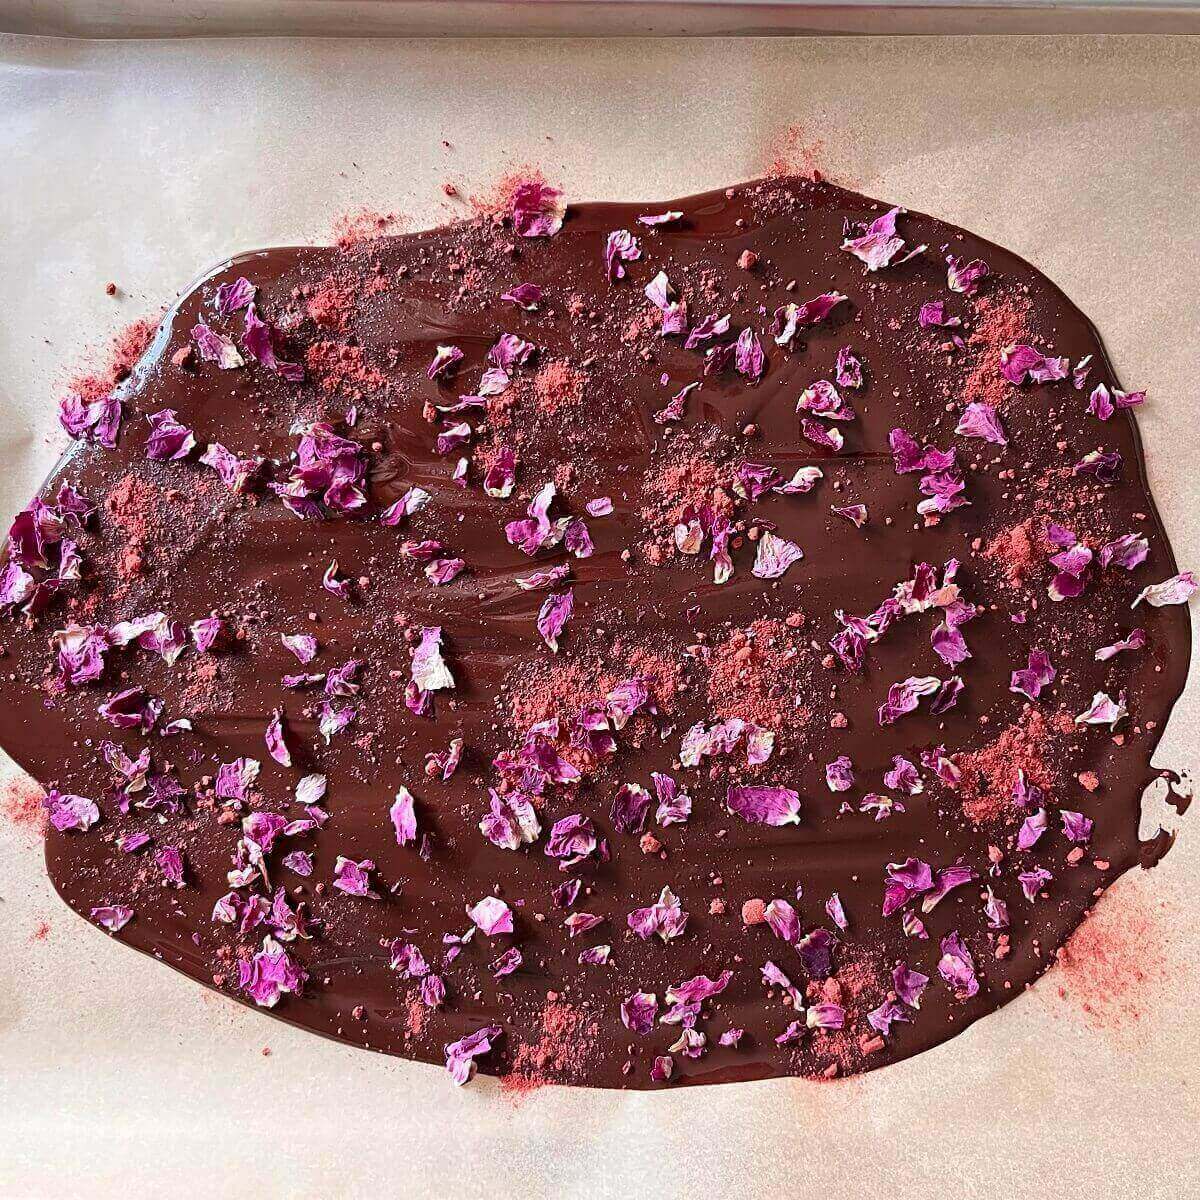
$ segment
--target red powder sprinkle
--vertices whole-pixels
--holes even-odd
[[[161,498],[156,488],[135,474],[127,472],[105,497],[104,506],[111,519],[133,540],[141,540],[147,536],[153,514],[160,510]]]
[[[503,1079],[504,1091],[523,1094],[547,1083],[576,1081],[581,1078],[590,1060],[599,1027],[580,1007],[561,1001],[548,1000],[542,1010],[539,1039],[535,1042],[523,1042],[514,1056],[513,1071]]]
[[[1012,793],[1019,771],[1023,771],[1029,781],[1043,788],[1050,788],[1055,783],[1056,771],[1050,766],[1053,732],[1042,711],[1027,704],[1020,719],[979,750],[952,756],[962,775],[958,790],[965,814],[975,823],[983,823],[1014,812]]]
[[[535,397],[539,410],[548,415],[557,413],[560,408],[574,406],[582,402],[588,376],[559,359],[545,363],[537,373],[534,380]]]
[[[180,685],[180,701],[185,711],[202,716],[228,711],[236,702],[233,691],[223,679],[219,662],[203,660],[193,663]]]
[[[42,919],[31,935],[30,941],[37,942],[46,940],[51,930],[50,923]]]
[[[128,540],[117,561],[118,573],[122,579],[128,579],[140,573],[144,567],[146,543],[160,524],[163,510],[162,498],[156,488],[133,473],[128,473],[121,478],[105,499],[104,507],[114,523],[126,533]]]
[[[417,992],[413,992],[406,1001],[406,1018],[405,1025],[406,1033],[412,1037],[420,1036],[425,1027],[429,1011]]]
[[[614,648],[614,657],[627,665],[627,671],[611,676],[611,683],[601,680],[606,691],[623,679],[636,676],[646,680],[651,701],[661,714],[670,714],[674,709],[677,696],[684,684],[683,675],[679,662],[671,654],[641,647],[627,648],[620,640]]]
[[[497,443],[478,443],[472,449],[472,462],[477,476],[483,476],[498,462],[503,448],[501,444]]]
[[[1053,978],[1058,982],[1058,996],[1069,1003],[1092,1028],[1125,1031],[1145,1017],[1157,990],[1167,979],[1169,974],[1161,917],[1165,904],[1151,909],[1136,893],[1136,883],[1107,892],[1060,951]]]
[[[500,1083],[503,1094],[515,1103],[519,1103],[529,1094],[546,1085],[549,1081],[531,1076],[510,1073],[500,1078]]]
[[[548,665],[539,663],[513,680],[514,690],[505,698],[514,731],[521,733],[532,725],[561,714],[577,712],[584,702],[595,694],[595,674],[579,662],[556,660]]]
[[[1022,586],[1032,571],[1046,560],[1047,556],[1037,522],[1031,518],[998,533],[990,540],[981,552],[983,557],[998,564],[1014,587]]]
[[[383,388],[386,383],[385,377],[373,366],[366,361],[361,346],[332,341],[319,341],[311,344],[307,349],[305,356],[307,368],[328,394],[342,389],[352,397],[361,396],[363,391]]]
[[[809,983],[808,992],[810,1000],[840,1004],[845,1012],[845,1024],[841,1030],[821,1030],[814,1033],[813,1048],[817,1061],[813,1076],[819,1079],[839,1078],[860,1071],[866,1053],[862,1042],[874,1032],[866,1021],[866,1014],[882,1000],[885,989],[881,982],[885,974],[875,955],[863,949],[846,949],[837,974],[819,983]]]
[[[306,309],[310,318],[321,328],[339,331],[345,331],[354,308],[355,296],[352,289],[340,286],[330,277],[323,280],[319,288],[306,302]]]
[[[127,378],[153,338],[156,327],[156,321],[141,319],[132,323],[115,335],[107,349],[99,357],[100,365],[90,369],[85,369],[68,381],[68,390],[79,394],[84,400],[93,400],[109,394],[116,385]]]
[[[547,179],[540,169],[528,166],[521,166],[503,175],[492,184],[480,192],[471,194],[466,198],[471,207],[482,216],[511,212],[514,193],[523,184],[533,182],[547,184]]]
[[[20,775],[6,780],[0,786],[0,813],[6,821],[12,825],[40,836],[45,831],[46,817],[43,801],[45,792],[28,776]]]
[[[732,494],[734,443],[717,430],[710,428],[685,431],[672,438],[660,461],[653,463],[645,474],[643,489],[647,503],[640,512],[652,539],[644,548],[652,563],[679,556],[673,538],[674,528],[688,508],[710,505],[719,513],[731,515],[736,505]]]
[[[1015,390],[1000,373],[1000,352],[1004,347],[1027,340],[1030,301],[1018,296],[982,296],[975,303],[975,327],[967,339],[968,346],[974,353],[975,364],[965,380],[960,395],[963,403],[983,403],[1001,407],[1012,395]]]
[[[557,717],[569,726],[584,704],[606,694],[620,682],[635,677],[644,678],[651,702],[660,714],[671,714],[684,681],[680,665],[669,652],[637,646],[618,638],[606,655],[581,652],[578,658],[534,662],[511,678],[504,700],[505,711],[514,733],[521,735],[533,724]],[[637,722],[636,718],[626,735],[635,745]]]
[[[811,137],[802,125],[796,124],[782,129],[771,140],[767,149],[768,164],[765,172],[771,178],[800,174],[816,180],[822,177],[822,161],[825,144],[824,139]]]
[[[333,229],[336,245],[343,250],[349,250],[365,242],[382,236],[397,225],[400,219],[396,213],[383,214],[373,210],[364,208],[352,211],[338,218],[334,223]]]
[[[811,717],[811,711],[795,702],[800,696],[812,693],[808,684],[813,667],[813,654],[799,630],[778,619],[759,619],[746,628],[734,629],[725,640],[713,646],[707,661],[709,672],[709,701],[713,715],[722,719],[736,717],[774,730],[804,728]]]

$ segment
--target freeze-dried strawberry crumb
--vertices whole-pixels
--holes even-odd
[[[534,378],[534,389],[538,408],[543,414],[554,415],[564,408],[572,408],[583,402],[587,381],[586,374],[560,360],[552,360],[541,367]]]
[[[537,1040],[522,1042],[513,1057],[512,1089],[525,1090],[548,1083],[572,1083],[582,1078],[594,1052],[599,1025],[583,1008],[558,1000],[548,1000],[542,1010]]]
[[[152,525],[161,509],[162,498],[157,488],[139,475],[130,472],[119,480],[106,497],[104,506],[111,519],[134,541],[142,541],[151,531]]]
[[[963,384],[959,397],[963,404],[980,403],[1001,407],[1016,391],[1000,374],[1000,351],[1006,347],[1026,341],[1030,311],[1029,301],[1017,295],[985,295],[976,299],[974,328],[966,340],[973,364]]]
[[[1027,704],[1020,719],[978,750],[954,755],[953,760],[963,774],[957,792],[965,813],[973,822],[982,823],[1017,812],[1012,795],[1020,770],[1032,784],[1045,788],[1051,788],[1059,775],[1058,757],[1062,750],[1056,746],[1055,730],[1041,709]]]
[[[547,180],[541,169],[531,166],[521,166],[503,174],[490,185],[466,197],[468,204],[480,215],[489,216],[509,213],[513,206],[513,200],[518,188],[527,183],[547,184]]]
[[[645,489],[648,499],[661,505],[659,509],[650,509],[643,513],[648,521],[673,526],[686,506],[710,503],[721,513],[732,513],[735,503],[733,492],[732,443],[713,427],[704,427],[677,435],[664,452],[661,460],[650,468],[645,481]]]
[[[773,137],[767,149],[768,163],[766,173],[770,178],[799,174],[812,178],[821,178],[825,146],[824,139],[812,136],[802,125],[796,124],[784,128]]]
[[[721,718],[734,717],[778,731],[802,729],[812,714],[806,701],[810,696],[809,682],[813,668],[813,655],[808,642],[799,631],[782,620],[764,618],[755,621],[749,627],[732,630],[725,639],[713,646],[706,660],[709,672],[708,694],[712,715]]]
[[[539,662],[513,674],[506,699],[513,730],[519,733],[536,723],[577,711],[595,689],[597,673],[580,662],[556,658],[548,664]]]
[[[353,312],[355,301],[354,292],[351,288],[340,286],[332,277],[328,277],[314,293],[308,297],[305,305],[307,313],[316,325],[322,328],[341,332],[345,330]]]
[[[1058,952],[1058,962],[1053,977],[1058,979],[1058,994],[1094,1028],[1122,1032],[1136,1027],[1148,1014],[1158,992],[1170,977],[1167,964],[1168,944],[1164,938],[1163,907],[1151,907],[1136,887],[1125,886],[1115,893],[1106,894]]]
[[[353,398],[384,388],[386,380],[382,373],[368,362],[361,347],[353,344],[333,341],[317,341],[309,345],[305,354],[306,366],[326,393],[341,391]]]
[[[140,318],[120,331],[101,355],[99,364],[91,370],[85,370],[70,379],[67,386],[69,391],[76,392],[86,401],[98,399],[110,393],[114,387],[128,376],[149,345],[155,333],[156,322]]]
[[[364,208],[340,216],[334,223],[334,233],[337,246],[343,250],[351,250],[392,230],[401,219],[394,213],[386,214]]]
[[[618,684],[631,678],[645,679],[650,699],[660,713],[670,713],[683,682],[680,664],[669,652],[630,644],[624,639],[617,639],[606,656],[582,650],[575,658],[558,657],[522,664],[510,674],[505,695],[506,710],[514,732],[522,733],[533,724],[556,717],[569,722],[584,704],[605,694]],[[636,716],[627,729],[631,738],[639,721]]]
[[[1023,586],[1047,558],[1040,532],[1040,523],[1030,518],[1000,532],[987,542],[981,552],[982,556],[1002,569],[1011,584],[1015,587]]]
[[[423,1032],[427,1022],[430,1010],[420,997],[419,992],[413,991],[405,1002],[405,1031],[411,1037],[419,1037]]]
[[[820,983],[810,983],[808,993],[810,1001],[840,1004],[844,1011],[844,1027],[839,1030],[817,1030],[814,1035],[815,1074],[820,1077],[833,1078],[855,1073],[862,1068],[864,1056],[871,1052],[863,1043],[875,1031],[866,1023],[866,1014],[881,1001],[887,989],[884,982],[886,974],[876,952],[852,942],[841,948],[837,973]]]
[[[22,829],[39,834],[46,829],[46,813],[43,803],[45,793],[33,780],[23,775],[8,778],[0,787],[0,811],[7,822]]]

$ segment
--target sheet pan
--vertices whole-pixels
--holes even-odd
[[[95,38],[237,36],[414,37],[677,36],[916,35],[1075,33],[1200,33],[1200,9],[1195,0],[617,0],[188,0],[188,4],[145,0],[0,0],[0,32]]]
[[[769,39],[374,42],[303,40],[79,41],[0,37],[0,505],[6,518],[23,503],[61,447],[52,401],[67,375],[131,319],[155,313],[198,269],[242,248],[329,237],[337,217],[359,207],[395,213],[411,228],[461,212],[441,186],[485,194],[505,171],[536,163],[577,198],[665,198],[760,174],[775,160],[813,167],[884,199],[936,213],[1016,249],[1058,281],[1100,327],[1123,381],[1151,393],[1140,420],[1151,478],[1182,566],[1200,566],[1196,344],[1200,209],[1193,171],[1200,158],[1200,40],[1188,38]],[[1091,945],[1070,971],[1058,967],[1026,996],[926,1056],[835,1085],[788,1081],[627,1095],[545,1087],[516,1103],[488,1079],[456,1091],[440,1070],[359,1052],[298,1032],[213,996],[91,929],[57,902],[44,878],[37,836],[13,817],[23,786],[7,767],[0,799],[0,1196],[22,1198],[234,1195],[340,1198],[382,1192],[410,1198],[807,1197],[1181,1197],[1197,1194],[1194,999],[1200,979],[1200,937],[1192,914],[1200,863],[1200,832],[1183,819],[1178,843],[1158,869],[1125,877],[1097,912]],[[1161,745],[1161,763],[1194,771],[1200,763],[1195,685]]]

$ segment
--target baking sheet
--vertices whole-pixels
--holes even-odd
[[[1151,393],[1139,415],[1152,482],[1182,567],[1200,567],[1200,423],[1195,419],[1200,201],[1192,173],[1200,155],[1200,39],[1178,38],[348,42],[287,40],[89,43],[0,37],[0,508],[5,519],[23,504],[61,447],[51,400],[70,369],[126,322],[153,312],[199,269],[238,249],[328,237],[338,216],[363,205],[417,227],[463,211],[441,188],[484,194],[504,172],[535,163],[576,197],[662,199],[754,176],[781,159],[968,227],[1017,251],[1045,270],[1098,324],[1123,382]],[[1096,916],[1091,950],[1071,972],[1057,968],[1026,996],[934,1051],[865,1077],[827,1085],[795,1080],[627,1095],[545,1087],[514,1103],[488,1078],[454,1090],[441,1070],[355,1051],[291,1029],[209,993],[92,930],[57,902],[43,876],[37,837],[9,818],[0,825],[0,1196],[248,1195],[341,1198],[383,1190],[407,1198],[810,1197],[1183,1197],[1200,1193],[1192,1143],[1198,1120],[1193,998],[1200,981],[1200,932],[1190,914],[1200,870],[1200,830],[1192,821],[1159,869],[1123,878]],[[1159,748],[1162,765],[1200,768],[1195,682]],[[11,812],[14,781],[5,775],[0,797]]]
[[[0,0],[0,32],[95,38],[286,35],[336,37],[752,36],[884,34],[888,35],[1009,34],[1200,33],[1200,7],[1195,0],[809,0],[190,0],[185,4],[151,0]]]

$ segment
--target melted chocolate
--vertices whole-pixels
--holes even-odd
[[[3,744],[42,785],[96,800],[103,817],[90,831],[48,832],[45,855],[55,888],[85,919],[97,905],[128,904],[136,911],[118,939],[245,1003],[236,968],[271,930],[213,922],[248,810],[304,815],[292,792],[305,772],[326,774],[328,821],[319,832],[279,838],[267,857],[270,880],[239,891],[270,896],[278,885],[320,923],[313,937],[283,944],[309,975],[301,995],[283,995],[271,1015],[355,1045],[440,1064],[444,1045],[492,1022],[505,1031],[479,1069],[521,1080],[643,1088],[682,1026],[658,1024],[643,1036],[621,1025],[620,1003],[634,991],[657,994],[698,974],[733,976],[695,1022],[708,1041],[701,1057],[674,1052],[674,1083],[850,1073],[894,1062],[946,1040],[1013,998],[1042,974],[1102,890],[1139,861],[1138,810],[1154,747],[1185,681],[1191,632],[1185,608],[1129,608],[1138,591],[1177,570],[1147,487],[1137,430],[1128,410],[1103,423],[1085,411],[1092,385],[1118,386],[1093,327],[1054,285],[1014,254],[920,213],[900,217],[900,235],[927,251],[873,273],[840,247],[845,226],[881,215],[878,203],[820,182],[789,178],[654,205],[578,204],[555,237],[519,238],[501,218],[338,248],[281,248],[235,258],[180,299],[122,392],[126,412],[117,449],[76,442],[41,491],[49,504],[67,481],[99,507],[78,540],[85,572],[36,615],[7,622]],[[266,480],[286,477],[301,425],[342,419],[354,408],[355,424],[335,426],[369,456],[369,504],[361,513],[301,520],[262,485],[237,495],[195,458],[208,442],[267,457]],[[921,564],[956,559],[963,598],[983,610],[962,628],[972,657],[948,669],[929,646],[940,611],[903,616],[867,651],[863,672],[847,671],[829,652],[838,610],[865,617]],[[503,850],[481,836],[496,754],[519,747],[530,722],[556,716],[564,723],[559,748],[584,770],[581,783],[546,785],[536,843]],[[69,621],[107,625],[159,610],[185,623],[217,613],[236,638],[202,655],[189,646],[172,666],[150,649],[111,649],[100,680],[64,688],[49,639]],[[216,316],[214,289],[242,275],[258,286],[258,309],[282,332],[281,357],[308,362],[305,382],[290,383],[255,362],[227,371],[185,353],[198,320],[238,339],[243,315]],[[747,325],[758,331],[769,359],[760,383],[727,369],[703,376],[704,353],[660,332],[643,288],[661,268],[687,302],[691,320],[732,313],[728,343]],[[1149,538],[1149,558],[1133,572],[1093,567],[1081,597],[1052,602],[1045,528],[1053,520],[1096,547],[1129,531]],[[895,426],[960,457],[970,504],[928,523],[916,514],[918,474],[897,475],[887,439]],[[856,411],[837,454],[802,439],[796,400],[848,344],[865,364],[865,386],[840,390]],[[885,866],[912,857],[977,874],[922,916],[929,937],[905,936],[901,912],[881,917]],[[569,748],[567,735],[582,705],[633,676],[649,679],[651,703],[615,733],[616,752],[597,758]],[[614,830],[609,807],[622,783],[650,786],[653,771],[671,774],[694,802],[687,823],[649,826],[656,843]],[[561,545],[529,558],[503,536],[547,479],[559,483],[552,515],[583,516],[596,552],[579,559]],[[716,585],[708,557],[675,550],[672,527],[689,499],[732,510],[734,577]],[[738,715],[777,733],[772,758],[750,768],[743,746],[680,769],[680,742],[691,725]],[[102,742],[169,768],[187,790],[180,813],[122,802]],[[359,658],[357,718],[326,745],[315,724],[321,693],[283,687],[283,675],[325,671]],[[502,397],[434,424],[429,411],[477,388],[489,348],[506,331],[538,346]],[[764,923],[743,924],[744,902],[791,900],[805,934],[820,926],[838,935],[829,983]],[[1002,383],[998,352],[1013,342],[1093,364],[1085,387]],[[456,688],[436,693],[430,717],[405,707],[415,628],[439,625]],[[552,563],[570,563],[576,608],[554,656],[535,629],[546,589],[521,590],[514,579]],[[882,728],[876,714],[892,682],[958,672],[966,685],[955,707],[934,716],[928,703]],[[798,825],[749,825],[724,808],[727,785],[784,784],[802,796]],[[111,726],[97,705],[134,684],[166,702],[158,725],[186,716],[194,728],[167,738]],[[825,473],[810,493],[738,499],[730,483],[741,460]],[[550,825],[573,812],[590,816],[612,852],[563,870],[544,850]],[[931,977],[922,1005],[881,1039],[865,1017],[888,997],[897,959]],[[801,1003],[840,1002],[846,1026],[775,1043],[800,1012],[759,970],[770,959],[795,983]],[[773,310],[835,289],[850,298],[785,349],[769,337]],[[465,909],[494,892],[514,908],[515,934],[473,937],[447,965],[442,937],[471,928]],[[956,788],[922,766],[919,795],[883,786],[892,759],[941,745],[964,773]],[[626,927],[629,912],[654,902],[666,885],[690,915],[681,937],[641,941]],[[148,462],[145,415],[172,408],[199,444],[186,461]],[[436,1010],[389,964],[392,941],[415,943],[448,989]],[[981,988],[960,1000],[938,974],[939,940],[956,929],[973,957]],[[1043,787],[1049,828],[1030,850],[1016,849],[1025,811],[1010,796],[1018,765]],[[771,526],[805,555],[775,582],[753,577],[754,539]],[[399,547],[409,539],[438,539],[469,568],[440,588]],[[1009,443],[1005,447],[954,434],[966,401],[996,401]],[[263,764],[247,803],[213,797],[216,768],[243,755]],[[1033,703],[1008,686],[1033,646],[1047,650],[1059,676]],[[518,451],[517,489],[505,500],[484,494],[481,474],[501,443]],[[1130,715],[1116,730],[1073,723],[1097,691],[1125,693]],[[399,786],[413,790],[424,845],[397,845],[388,809]],[[336,856],[373,861],[371,899],[331,889]],[[947,290],[946,255],[987,261],[992,271],[972,297]],[[643,248],[620,281],[605,277],[606,235],[630,229]],[[284,709],[294,768],[271,761],[263,734],[273,710]],[[433,498],[397,529],[377,515],[415,483]],[[1098,446],[1124,459],[1110,486],[1071,467]],[[1081,857],[1060,828],[1059,809],[1085,812],[1096,824]],[[165,845],[183,851],[185,887],[165,887],[152,854]],[[457,736],[466,746],[460,769],[446,782],[423,768]],[[424,373],[439,343],[465,351],[454,375],[431,382]],[[463,418],[475,429],[466,448],[439,456],[435,432]],[[841,753],[854,760],[855,786],[832,794],[823,768]],[[1141,626],[1147,647],[1097,663],[1094,652]],[[301,667],[279,639],[300,632],[318,637],[318,658]],[[653,418],[685,384],[702,380],[676,426]],[[962,326],[918,328],[918,308],[939,298]],[[870,792],[901,799],[906,809],[880,821],[858,807]],[[521,281],[545,288],[536,312],[498,298]],[[1008,903],[1009,926],[989,928],[983,886]],[[1041,865],[1054,876],[1030,902],[1016,876]],[[332,561],[354,585],[348,602],[321,588]],[[570,877],[584,882],[573,909],[555,908],[550,892]],[[576,938],[563,925],[571,910],[605,918]],[[515,944],[524,963],[498,980],[490,964]],[[311,879],[282,864],[295,849],[315,855]],[[869,509],[861,530],[830,509],[857,502]],[[611,944],[608,965],[579,964],[581,949]],[[637,216],[671,209],[684,218],[649,229]],[[824,907],[836,891],[849,921],[839,932]],[[613,515],[588,518],[586,501],[611,496]],[[116,841],[141,831],[153,842],[129,854]],[[460,453],[470,460],[465,488],[451,478]],[[717,1044],[731,1027],[746,1031],[736,1048]]]

